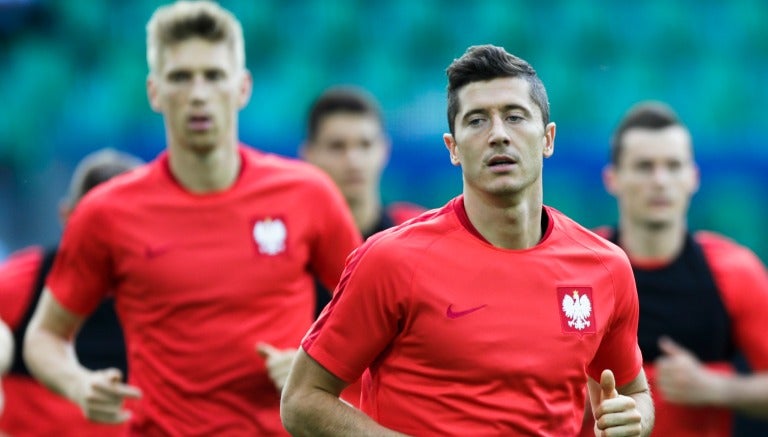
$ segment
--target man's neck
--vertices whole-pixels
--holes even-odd
[[[358,229],[362,235],[367,235],[371,234],[377,224],[378,224],[382,208],[381,199],[376,195],[370,195],[361,199],[347,199],[348,204]]]
[[[541,223],[542,211],[543,206],[541,192],[533,196],[522,194],[516,198],[506,198],[502,199],[492,196],[479,196],[465,189],[464,194],[464,203],[468,218],[472,224],[483,237],[494,246],[506,249],[517,250],[527,249],[537,245],[543,235]]]
[[[646,224],[633,223],[628,220],[620,220],[619,244],[633,260],[664,261],[669,261],[675,258],[683,249],[687,227],[685,220],[670,223],[665,226],[650,226]]]
[[[194,193],[202,194],[225,190],[234,184],[240,171],[241,165],[240,155],[236,144],[233,146],[217,147],[209,151],[201,152],[193,151],[187,148],[177,147],[169,147],[169,163],[171,172],[177,181],[186,189]]]

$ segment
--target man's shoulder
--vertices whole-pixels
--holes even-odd
[[[307,173],[314,175],[322,172],[316,167],[306,162],[294,157],[286,156],[259,150],[247,145],[242,145],[241,150],[251,166],[257,167],[263,171],[286,172],[290,174],[293,172]]]
[[[370,237],[363,245],[367,246],[376,247],[375,251],[381,251],[405,254],[415,249],[427,247],[438,238],[442,238],[453,229],[458,229],[460,225],[453,215],[453,209],[449,204],[439,208],[425,211],[401,224],[384,230]]]
[[[591,253],[605,261],[610,259],[619,261],[629,266],[629,262],[627,256],[623,250],[615,244],[606,239],[611,228],[607,227],[599,227],[593,230],[588,229],[563,213],[551,207],[547,207],[555,223],[555,229],[561,237],[560,241],[576,249]]]
[[[127,202],[133,202],[135,198],[140,198],[146,195],[149,189],[155,191],[157,187],[152,180],[152,175],[155,168],[155,163],[151,162],[115,176],[104,182],[99,184],[88,191],[78,203],[76,209],[89,208],[97,208],[101,205],[120,204],[124,205]]]
[[[715,264],[724,266],[728,268],[738,269],[742,267],[746,268],[749,265],[756,265],[761,263],[756,254],[749,248],[724,235],[710,231],[696,231],[693,235],[694,240],[700,245],[708,261]]]
[[[418,216],[427,211],[427,208],[413,203],[402,201],[398,201],[387,204],[386,213],[389,217],[394,225],[398,225]]]
[[[254,169],[251,176],[251,180],[264,183],[270,180],[280,183],[284,183],[324,187],[333,186],[333,183],[329,176],[321,170],[313,165],[294,157],[284,156],[259,150],[246,145],[241,145],[241,149],[249,167]]]

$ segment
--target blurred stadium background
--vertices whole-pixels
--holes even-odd
[[[294,156],[304,133],[304,119],[309,102],[327,85],[343,83],[365,86],[381,100],[395,148],[384,180],[386,200],[409,200],[430,207],[439,206],[461,190],[460,172],[450,165],[440,136],[445,130],[445,67],[470,44],[497,43],[531,62],[546,83],[558,131],[555,157],[545,162],[545,201],[589,226],[615,222],[615,204],[602,188],[600,170],[606,161],[609,135],[623,112],[636,101],[650,98],[668,101],[691,127],[704,180],[690,216],[692,227],[719,231],[752,248],[768,262],[768,152],[766,145],[768,90],[768,3],[764,0],[650,0],[634,2],[571,0],[483,0],[479,1],[397,0],[366,1],[338,0],[244,0],[220,2],[238,15],[244,26],[248,64],[255,78],[254,96],[241,117],[241,139],[260,149]],[[86,153],[109,145],[151,159],[165,147],[161,116],[150,111],[145,96],[145,22],[160,1],[88,1],[0,0],[0,238],[8,251],[33,242],[54,243],[60,232],[55,210],[75,163]]]

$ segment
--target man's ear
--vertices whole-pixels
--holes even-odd
[[[607,192],[615,196],[618,190],[617,187],[617,179],[616,170],[613,164],[609,164],[603,167],[602,173],[602,177],[604,186]]]
[[[690,194],[694,194],[698,192],[700,185],[700,170],[698,166],[694,162],[693,167],[693,179],[694,177],[693,186]]]
[[[155,112],[161,112],[161,108],[159,102],[157,94],[157,88],[155,83],[153,79],[152,72],[147,77],[146,82],[146,86],[148,99],[151,107]]]
[[[252,93],[253,83],[253,79],[251,74],[249,70],[245,69],[242,73],[242,77],[240,79],[241,83],[240,84],[239,109],[243,109],[248,103],[251,97]]]
[[[298,156],[303,160],[307,161],[308,159],[308,155],[309,151],[310,151],[308,142],[305,140],[300,146],[298,150]]]
[[[554,122],[550,122],[545,128],[543,155],[546,159],[552,156],[554,152],[555,143],[556,125]]]
[[[72,208],[69,202],[65,200],[59,201],[59,218],[62,225],[65,225],[72,211]]]
[[[458,148],[454,138],[452,134],[448,133],[444,133],[443,138],[446,148],[448,149],[451,163],[455,166],[459,166],[461,162],[458,154]]]

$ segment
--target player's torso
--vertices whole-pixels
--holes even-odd
[[[449,407],[437,411],[453,411],[462,416],[451,418],[457,423],[465,423],[468,409],[505,432],[527,433],[535,428],[540,435],[556,435],[571,432],[583,405],[583,391],[586,380],[585,367],[592,359],[613,313],[615,291],[609,274],[593,253],[565,245],[551,244],[547,247],[524,251],[494,250],[465,233],[459,233],[439,240],[411,261],[414,272],[407,312],[402,324],[402,334],[396,338],[392,354],[382,360],[376,384],[381,399],[397,396],[409,387],[421,387],[409,397],[429,409],[436,398]]]
[[[197,323],[204,323],[207,316],[221,311],[234,316],[260,310],[290,308],[300,302],[307,301],[307,318],[311,313],[311,279],[308,269],[314,230],[310,217],[296,208],[297,204],[311,203],[310,193],[295,183],[268,182],[240,181],[240,186],[220,195],[194,196],[173,186],[162,186],[134,199],[132,204],[118,209],[110,216],[112,261],[118,304],[126,310],[136,309],[156,316],[158,322],[171,311],[176,315],[180,312],[196,310],[201,318]]]

